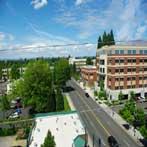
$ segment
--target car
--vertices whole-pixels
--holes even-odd
[[[88,97],[89,97],[89,95],[86,91],[85,96]]]
[[[114,136],[109,136],[108,139],[108,143],[110,147],[119,147],[119,145]]]
[[[135,102],[138,102],[139,100],[138,96],[137,98],[136,96],[134,99]]]
[[[19,118],[19,116],[18,112],[14,112],[13,114],[8,117],[10,118]]]
[[[138,97],[139,101],[138,99],[138,102],[145,102],[147,100],[143,97]]]

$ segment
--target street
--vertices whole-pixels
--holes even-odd
[[[94,146],[96,147],[108,147],[107,139],[110,135],[114,136],[120,145],[120,147],[139,147],[139,145],[119,126],[114,121],[99,105],[90,98],[88,98],[85,96],[85,92],[72,80],[67,83],[67,86],[70,86],[74,88],[74,90],[69,92],[69,96],[70,96],[73,103],[79,113],[80,116],[82,121],[91,137],[94,141]],[[99,137],[101,140],[101,146],[99,144]]]

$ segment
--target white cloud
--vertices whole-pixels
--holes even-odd
[[[63,11],[60,11],[60,15],[57,15],[55,19],[56,23],[59,23],[65,25],[66,27],[70,27],[74,28],[79,31],[78,32],[78,36],[77,37],[81,39],[88,39],[96,35],[100,35],[102,34],[104,30],[109,31],[112,29],[114,30],[115,38],[117,40],[129,40],[136,39],[136,37],[134,34],[141,22],[145,22],[143,21],[146,20],[146,15],[144,11],[142,11],[141,6],[141,1],[139,0],[112,0],[112,1],[108,3],[108,5],[103,7],[98,5],[97,7],[92,7],[91,9],[90,5],[82,5],[82,7],[77,7],[73,6],[69,8],[64,5],[65,6],[58,9]],[[77,0],[76,3],[80,5],[88,1],[89,0]]]
[[[140,39],[145,32],[146,30],[147,32],[147,25],[146,24],[142,26],[140,26],[138,27],[136,33],[136,38],[139,39]]]
[[[47,6],[48,1],[46,0],[32,0],[31,3],[33,6],[34,4],[34,9],[36,9],[36,10],[41,8],[45,6],[46,4]]]
[[[0,41],[7,40],[5,41],[10,41],[14,40],[14,36],[12,34],[3,32],[0,32]]]
[[[4,40],[5,36],[6,35],[2,32],[0,32],[0,41],[3,40]]]
[[[78,5],[82,4],[84,0],[76,0],[75,4]]]

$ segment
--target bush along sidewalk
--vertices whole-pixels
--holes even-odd
[[[122,117],[123,118],[130,124],[134,126],[135,129],[138,129],[144,138],[147,139],[147,121],[145,117],[145,114],[143,109],[136,109],[134,100],[131,97],[130,100],[127,101],[124,107],[125,108],[122,108],[119,112],[119,113]]]

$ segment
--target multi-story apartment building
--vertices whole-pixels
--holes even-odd
[[[127,45],[114,45],[112,46],[105,46],[100,49],[97,49],[97,54],[96,61],[98,77],[98,85],[100,80],[104,80],[105,88],[110,99],[117,99],[120,92],[121,90],[122,92],[127,99],[131,91],[135,91],[136,96],[147,96],[147,46],[139,46],[133,45],[135,46]]]

